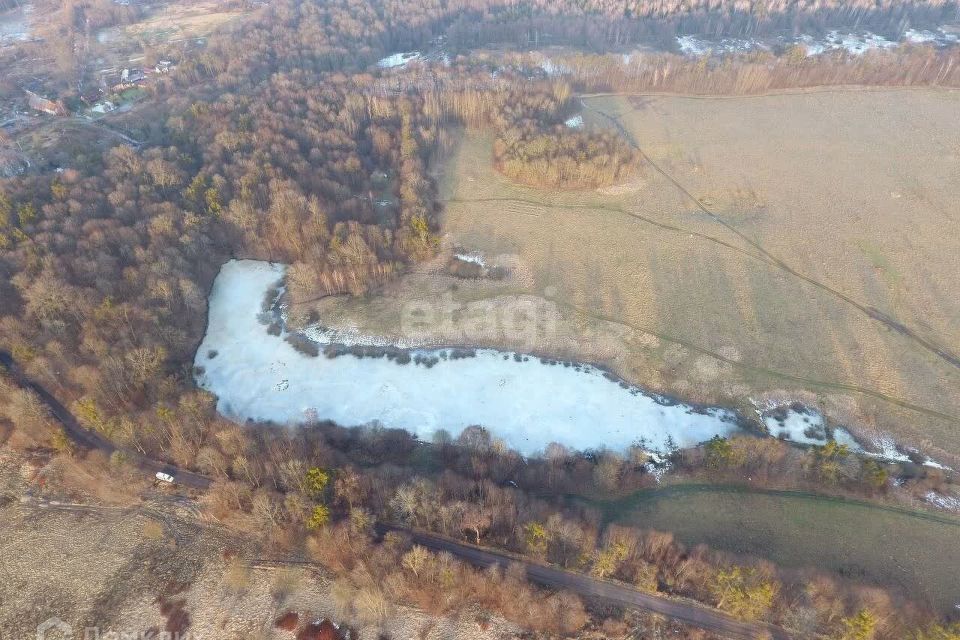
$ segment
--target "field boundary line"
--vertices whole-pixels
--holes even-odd
[[[671,499],[677,496],[714,493],[733,494],[744,494],[803,500],[813,500],[819,502],[877,510],[954,527],[960,527],[960,518],[948,515],[912,509],[902,506],[871,502],[850,497],[825,494],[805,490],[775,489],[766,489],[737,483],[723,484],[689,482],[638,490],[623,497],[607,499],[573,495],[572,497],[594,504],[606,505],[612,507],[623,507],[634,502],[643,502],[660,498]]]

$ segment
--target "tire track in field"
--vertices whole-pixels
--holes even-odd
[[[624,319],[598,313],[591,309],[551,296],[536,294],[560,307],[579,313],[598,321],[614,324],[652,335],[660,339],[731,365],[739,369],[809,386],[830,390],[859,394],[881,400],[908,410],[954,423],[960,424],[960,417],[916,404],[902,398],[888,395],[876,390],[840,382],[829,381],[797,375],[778,370],[734,360],[687,340],[647,327],[632,323]],[[619,208],[603,205],[581,205],[557,204],[520,198],[501,197],[497,198],[453,198],[442,201],[446,204],[522,203],[568,210],[601,210],[621,213],[665,230],[697,237],[720,245],[768,265],[775,266],[769,259],[712,236],[656,221]],[[522,290],[517,292],[530,295],[530,291]]]
[[[483,204],[487,203],[520,204],[570,210],[597,210],[613,212],[633,218],[658,228],[690,237],[695,237],[722,246],[727,249],[737,252],[764,263],[775,266],[769,259],[760,254],[752,252],[734,244],[713,236],[682,227],[661,222],[622,208],[601,204],[564,204],[513,197],[489,197],[476,199],[453,198],[441,201],[445,204]]]
[[[860,394],[887,402],[918,413],[960,424],[960,416],[956,416],[916,404],[904,399],[891,396],[875,390],[839,382],[825,381],[746,363],[726,357],[716,352],[683,339],[632,323],[622,319],[598,313],[584,307],[549,296],[542,296],[547,300],[555,304],[600,321],[619,325],[637,331],[647,333],[665,341],[679,345],[690,350],[710,357],[740,369],[814,387]]]
[[[646,154],[620,120],[619,116],[614,116],[588,105],[581,99],[583,108],[596,112],[609,121],[632,147],[639,153],[642,159],[667,180],[697,207],[703,213],[751,246],[772,265],[788,274],[830,294],[856,309],[871,319],[876,321],[912,341],[924,349],[953,367],[960,369],[960,356],[943,346],[923,336],[896,318],[870,305],[858,301],[849,295],[795,269],[781,259],[767,251],[760,243],[739,230],[707,207],[674,177]]]

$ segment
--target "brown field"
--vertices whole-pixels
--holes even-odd
[[[960,462],[960,365],[950,360],[960,349],[960,239],[956,199],[960,191],[960,133],[955,126],[960,92],[924,90],[860,91],[853,90],[740,98],[612,97],[586,99],[584,114],[588,122],[607,127],[613,115],[663,173],[648,163],[635,181],[595,192],[546,192],[510,184],[490,168],[490,139],[470,133],[443,171],[445,245],[480,251],[510,267],[512,276],[500,281],[462,281],[443,275],[441,258],[365,302],[326,301],[322,310],[329,322],[423,341],[505,345],[606,362],[633,382],[691,399],[745,405],[750,399],[802,397],[866,436],[882,431],[949,461]],[[540,319],[536,336],[476,320],[492,312],[537,314]]]
[[[104,30],[100,38],[102,42],[122,46],[129,46],[139,43],[148,45],[183,41],[187,39],[207,37],[224,24],[249,14],[249,11],[233,9],[225,10],[220,2],[208,1],[209,2],[186,3],[176,2],[160,5],[159,9],[153,10],[142,20],[136,23]]]
[[[485,629],[479,628],[471,611],[454,618],[432,616],[408,607],[387,605],[383,621],[352,614],[351,591],[338,590],[337,581],[316,569],[257,562],[261,558],[282,556],[257,544],[255,535],[241,536],[200,516],[193,501],[165,495],[150,496],[142,505],[126,508],[80,504],[52,504],[5,493],[9,459],[0,449],[0,533],[4,552],[0,558],[0,626],[9,638],[34,638],[37,626],[55,615],[73,627],[74,637],[155,637],[169,631],[168,637],[274,639],[294,637],[290,632],[276,628],[273,622],[291,610],[310,621],[326,617],[353,625],[365,639],[378,637],[475,640],[520,637],[515,626],[493,616]],[[53,632],[47,638],[66,638]]]

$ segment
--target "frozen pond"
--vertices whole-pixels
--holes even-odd
[[[692,445],[718,435],[727,435],[739,430],[734,413],[723,409],[699,409],[647,394],[591,366],[542,360],[536,357],[485,349],[473,351],[466,357],[450,349],[416,350],[405,353],[422,362],[399,363],[403,358],[341,356],[329,359],[322,351],[315,357],[297,351],[285,339],[286,333],[271,335],[260,318],[265,294],[283,278],[284,266],[245,259],[226,263],[214,283],[209,302],[208,330],[195,358],[198,384],[218,396],[218,411],[237,421],[253,420],[292,424],[314,419],[329,419],[346,426],[377,422],[428,437],[439,428],[456,435],[468,425],[483,425],[513,448],[530,455],[555,442],[580,450],[605,446],[619,451],[640,440],[653,448],[663,448],[669,437],[678,445]]]
[[[468,425],[482,425],[521,453],[534,454],[554,442],[579,450],[607,447],[618,451],[636,443],[653,450],[666,450],[668,440],[679,446],[691,446],[717,435],[730,435],[740,430],[737,414],[725,409],[695,407],[650,394],[593,366],[489,349],[401,349],[390,347],[384,338],[311,326],[301,334],[287,334],[276,308],[264,310],[268,293],[277,295],[285,272],[284,265],[248,260],[234,260],[223,265],[210,294],[207,332],[194,360],[197,383],[218,396],[218,411],[232,419],[294,424],[327,419],[346,426],[380,423],[387,427],[402,428],[426,438],[441,428],[456,436]],[[868,452],[845,429],[828,425],[821,414],[799,403],[783,406],[757,407],[757,415],[771,436],[808,446],[835,440],[858,454],[889,461],[907,461],[911,457],[891,439],[877,440]],[[319,353],[314,356],[295,349],[287,339],[299,338]],[[356,357],[343,345],[361,345],[376,356]],[[459,259],[484,264],[483,255],[460,251]],[[944,468],[940,464],[926,457],[925,465]],[[325,349],[341,354],[327,357]]]

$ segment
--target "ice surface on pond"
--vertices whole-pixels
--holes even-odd
[[[699,410],[646,395],[639,390],[606,378],[602,371],[591,366],[541,362],[538,358],[486,349],[476,351],[475,357],[442,359],[440,349],[413,353],[440,358],[433,366],[399,363],[386,358],[312,357],[298,352],[280,336],[271,335],[258,319],[265,293],[283,278],[284,266],[247,260],[227,262],[217,277],[210,296],[208,330],[195,358],[198,384],[218,396],[218,411],[234,419],[298,423],[310,418],[329,419],[346,426],[378,421],[388,427],[404,428],[425,438],[441,427],[455,435],[467,426],[481,424],[512,447],[530,455],[554,441],[579,450],[604,446],[621,450],[644,438],[650,447],[663,448],[668,437],[681,447],[738,431],[733,413],[722,409]]]
[[[391,68],[404,66],[410,62],[421,58],[421,53],[417,51],[409,52],[397,53],[379,60],[377,64],[382,68]]]
[[[565,120],[564,124],[569,128],[574,128],[574,129],[583,127],[584,121],[582,115],[577,115]]]
[[[822,416],[813,412],[790,409],[780,413],[773,412],[763,417],[763,422],[772,436],[778,438],[801,444],[818,445],[825,444],[828,440],[825,423]]]

